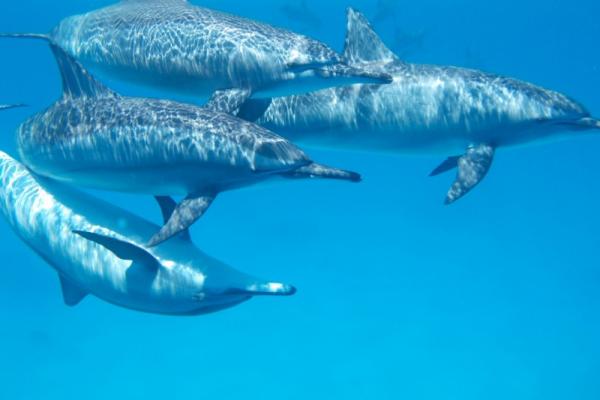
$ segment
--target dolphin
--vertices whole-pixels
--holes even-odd
[[[393,76],[393,83],[386,85],[355,85],[318,91],[306,94],[269,99],[251,99],[242,106],[239,115],[300,143],[325,147],[401,153],[441,151],[452,155],[433,171],[432,176],[458,167],[456,179],[447,194],[445,202],[450,204],[463,196],[482,180],[490,168],[496,149],[556,137],[569,131],[579,132],[598,131],[600,124],[582,105],[562,94],[517,80],[468,69],[440,66],[409,64],[401,60],[384,45],[363,15],[349,8],[345,56],[352,64],[368,70],[385,72]]]
[[[390,77],[371,74],[346,65],[342,57],[323,43],[302,35],[251,20],[193,5],[185,0],[124,0],[114,5],[84,14],[66,18],[47,35],[26,34],[13,36],[47,37],[88,67],[94,67],[114,77],[176,92],[207,97],[218,90],[245,89],[242,93],[249,96],[254,92],[285,93],[307,92],[307,88],[323,88],[355,82],[388,82]]]
[[[161,245],[151,248],[144,245],[144,239],[157,228],[154,224],[107,203],[57,182],[33,175],[27,168],[4,152],[0,152],[0,211],[11,227],[26,244],[56,270],[59,277],[65,304],[75,306],[90,294],[115,305],[144,312],[172,315],[196,315],[213,312],[234,306],[255,296],[268,295],[286,296],[296,293],[293,286],[260,280],[240,272],[205,254],[192,243],[187,232]],[[171,213],[173,203],[167,198],[159,198],[163,213]]]
[[[218,110],[236,107],[236,103],[225,94],[206,107],[201,107],[164,100],[124,97],[107,88],[88,74],[78,62],[50,41],[50,46],[59,66],[63,83],[63,96],[48,108],[25,121],[18,130],[17,145],[21,161],[36,174],[61,181],[98,189],[158,195],[181,195],[186,197],[178,205],[165,225],[148,242],[149,246],[157,245],[187,228],[204,214],[219,193],[279,177],[296,179],[301,178],[327,178],[360,182],[360,175],[316,164],[301,150],[288,141],[255,124],[244,121]]]

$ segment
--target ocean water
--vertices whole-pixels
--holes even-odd
[[[188,398],[241,399],[508,399],[600,399],[600,212],[600,136],[574,134],[566,140],[499,150],[490,174],[478,188],[451,207],[442,206],[452,176],[426,177],[446,155],[398,156],[349,152],[336,152],[305,148],[315,160],[362,172],[362,184],[308,181],[263,185],[224,194],[192,231],[195,242],[207,253],[253,275],[294,284],[299,292],[291,298],[260,298],[216,314],[186,318],[151,315],[118,308],[90,296],[74,309],[64,306],[56,273],[21,242],[3,220],[0,224],[0,399],[173,399]],[[350,5],[364,11],[386,42],[408,61],[473,67],[522,79],[569,94],[586,105],[593,114],[600,115],[600,2],[589,0],[516,0],[327,1],[306,0],[309,11],[289,12],[302,3],[294,0],[205,0],[200,4],[254,18],[315,36],[341,51],[345,27],[345,8]],[[48,105],[60,95],[60,81],[53,58],[44,43],[0,40],[0,103],[28,103],[30,107],[0,114],[0,149],[16,155],[14,133],[21,120]],[[60,1],[26,0],[2,3],[0,32],[46,32],[64,17],[111,3],[106,1]],[[98,192],[94,193],[159,223],[160,213],[150,197]],[[121,93],[141,95],[145,90],[102,79]]]

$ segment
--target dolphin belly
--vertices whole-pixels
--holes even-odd
[[[168,163],[160,165],[143,165],[135,167],[103,166],[86,168],[58,169],[53,166],[40,168],[33,166],[32,170],[39,174],[65,183],[74,184],[94,189],[132,193],[160,195],[173,195],[184,196],[190,193],[202,192],[218,188],[222,190],[229,190],[251,185],[268,178],[268,174],[255,173],[251,171],[240,171],[234,167],[225,166],[217,164],[206,163],[201,165]],[[28,161],[29,165],[36,164]]]

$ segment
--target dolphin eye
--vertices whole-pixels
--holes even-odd
[[[202,301],[206,298],[206,294],[204,293],[197,293],[192,296],[192,299],[195,301],[201,302]]]

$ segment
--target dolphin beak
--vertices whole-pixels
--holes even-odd
[[[383,72],[369,70],[344,64],[336,64],[324,66],[316,70],[317,74],[324,78],[345,78],[352,81],[352,83],[373,84],[388,84],[393,82],[393,78],[390,74]]]
[[[285,284],[272,282],[266,283],[253,283],[242,289],[232,289],[228,291],[228,294],[235,294],[253,296],[290,296],[295,294],[297,290],[294,286]]]

